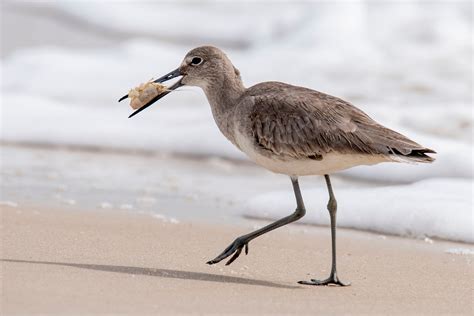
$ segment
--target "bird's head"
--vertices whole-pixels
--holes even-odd
[[[187,53],[179,67],[165,75],[155,80],[156,83],[163,83],[174,78],[181,77],[177,82],[168,88],[168,91],[158,96],[134,112],[130,117],[135,115],[151,105],[172,91],[184,85],[200,87],[205,91],[211,87],[215,86],[222,82],[227,78],[235,79],[240,81],[240,73],[232,64],[224,52],[218,48],[211,46],[202,46],[193,49]],[[127,95],[118,100],[120,101],[128,97]]]
[[[237,71],[223,51],[213,46],[202,46],[197,48],[196,48],[187,53],[179,68],[179,70],[183,77],[181,81],[183,85],[196,86],[205,90],[209,87],[219,83],[226,77],[230,75],[235,75]]]

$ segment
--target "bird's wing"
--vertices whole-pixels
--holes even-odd
[[[424,153],[433,151],[425,148],[404,136],[380,125],[363,112],[351,104],[340,99],[326,94],[304,88],[294,89],[272,93],[264,93],[253,96],[254,105],[250,115],[251,125],[251,132],[258,146],[263,149],[271,151],[273,154],[292,157],[299,159],[303,158],[320,159],[328,152],[370,154],[397,155],[408,156],[417,152],[427,157]]]

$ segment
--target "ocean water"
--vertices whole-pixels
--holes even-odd
[[[218,132],[203,92],[195,88],[183,87],[132,119],[126,117],[132,112],[126,103],[117,103],[117,99],[137,84],[162,75],[177,67],[188,50],[200,44],[212,44],[223,48],[241,73],[247,87],[261,81],[276,80],[304,86],[341,97],[356,105],[378,121],[437,151],[437,161],[430,165],[383,164],[369,167],[358,167],[340,173],[344,176],[387,185],[383,191],[404,201],[400,203],[384,203],[382,210],[389,217],[364,224],[354,213],[342,221],[342,225],[405,235],[427,235],[472,242],[473,136],[473,85],[472,8],[470,2],[428,1],[386,2],[316,2],[296,4],[268,2],[240,5],[215,2],[195,3],[168,3],[103,1],[23,2],[5,1],[3,15],[14,13],[34,22],[37,35],[58,32],[57,38],[9,50],[1,60],[1,140],[5,142],[78,145],[104,148],[141,149],[172,153],[184,153],[247,159]],[[418,213],[426,215],[432,211],[436,223],[416,220],[404,224],[401,204],[408,213],[414,200],[427,205]],[[69,43],[80,33],[83,43],[88,35],[105,39],[102,44]],[[19,31],[3,34],[3,47],[21,39]],[[56,28],[42,30],[44,20],[56,23]],[[260,197],[255,197],[254,212],[259,215]],[[281,211],[266,209],[269,217],[277,217]],[[376,212],[376,202],[365,211]],[[460,220],[442,228],[442,222]],[[355,198],[349,189],[343,196]],[[28,28],[29,24],[21,24],[17,29]],[[358,193],[370,195],[370,190]]]

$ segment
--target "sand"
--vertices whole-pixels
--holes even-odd
[[[222,264],[211,266],[204,264],[227,246],[235,237],[252,229],[247,226],[208,225],[201,223],[172,223],[149,216],[111,210],[96,211],[50,210],[2,206],[2,253],[1,258],[2,278],[1,315],[24,314],[180,314],[186,313],[197,314],[317,314],[472,314],[473,276],[472,255],[458,255],[446,253],[446,249],[469,246],[438,241],[428,242],[340,229],[338,238],[339,273],[342,280],[352,282],[352,286],[346,288],[301,286],[295,281],[327,276],[330,262],[329,231],[326,227],[312,227],[305,225],[290,225],[251,242],[249,255],[241,257],[229,267]]]

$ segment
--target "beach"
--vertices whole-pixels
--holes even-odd
[[[215,2],[190,3],[74,1],[68,2],[2,1],[0,63],[1,78],[0,143],[0,315],[174,315],[179,314],[324,315],[473,315],[474,276],[473,179],[472,19],[470,2],[353,2],[249,3],[245,5]],[[251,241],[249,255],[242,254],[231,266],[205,264],[223,251],[236,238],[292,213],[296,205],[288,176],[275,174],[255,165],[219,132],[203,91],[186,85],[130,120],[130,106],[116,101],[131,88],[176,68],[190,48],[210,44],[222,48],[239,70],[246,88],[263,81],[280,81],[321,91],[352,103],[381,124],[437,151],[435,163],[422,165],[390,163],[356,167],[330,175],[338,205],[338,277],[350,287],[315,287],[299,285],[298,281],[329,276],[331,253],[327,190],[322,176],[299,178],[307,213],[302,219]]]
[[[189,222],[172,223],[146,215],[133,214],[122,210],[80,211],[2,206],[2,315],[44,314],[231,314],[360,314],[472,314],[473,276],[472,256],[448,253],[446,249],[455,249],[466,245],[439,241],[428,242],[339,229],[338,244],[339,274],[341,279],[353,283],[348,288],[300,286],[297,281],[326,276],[330,265],[329,228],[301,225],[290,225],[251,242],[249,255],[243,255],[230,266],[221,264],[210,266],[204,263],[219,253],[237,236],[251,229],[244,225],[211,225]]]

